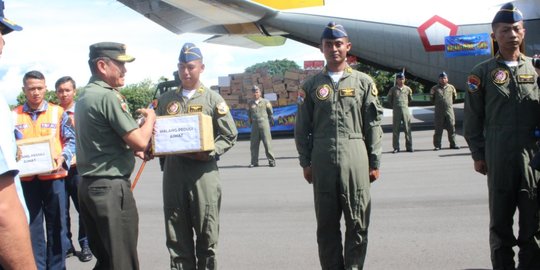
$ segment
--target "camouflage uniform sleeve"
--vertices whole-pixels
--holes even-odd
[[[228,106],[221,96],[216,95],[215,110],[213,118],[214,125],[214,129],[217,133],[215,137],[215,148],[209,155],[215,158],[222,155],[230,149],[235,144],[237,139],[238,133],[234,120],[231,114]]]
[[[464,136],[469,146],[473,160],[477,161],[480,160],[485,160],[485,142],[484,131],[485,111],[484,113],[485,105],[484,99],[485,91],[485,82],[481,81],[484,77],[480,75],[483,74],[481,66],[476,66],[467,78],[467,91],[465,95],[464,116],[464,121],[463,125],[464,129]]]
[[[303,84],[299,94],[304,96],[303,100],[298,104],[298,111],[296,116],[296,120],[294,132],[295,140],[296,147],[299,155],[299,162],[301,167],[305,168],[311,165],[311,153],[313,141],[312,138],[313,112],[314,106],[313,101],[308,91],[312,88],[313,79],[309,79]]]
[[[382,153],[382,130],[381,125],[383,110],[381,105],[377,96],[378,91],[375,84],[372,79],[369,79],[366,86],[367,90],[365,93],[362,116],[363,118],[363,131],[365,138],[365,142],[369,160],[369,168],[380,168],[380,161]]]

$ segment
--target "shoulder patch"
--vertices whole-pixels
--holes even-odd
[[[371,93],[373,96],[377,96],[378,94],[378,90],[375,83],[372,83],[371,88],[372,86]]]
[[[218,104],[217,103],[216,110],[217,108],[217,113],[222,116],[225,115],[229,112],[229,108],[225,101],[223,101]]]
[[[304,90],[302,89],[301,89],[298,91],[297,102],[300,106],[301,105],[305,102],[304,101],[306,94]]]
[[[476,92],[479,88],[481,84],[481,80],[475,75],[469,75],[467,79],[468,92],[472,93]]]
[[[129,108],[124,96],[119,93],[116,93],[116,95],[120,102],[121,107],[124,112],[130,113]]]

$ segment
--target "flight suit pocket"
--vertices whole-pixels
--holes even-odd
[[[214,204],[207,204],[205,207],[205,215],[204,219],[203,232],[207,237],[208,242],[209,246],[217,243],[218,236],[219,230],[219,212],[218,205]]]
[[[92,186],[88,188],[89,195],[93,197],[94,196],[104,196],[110,192],[111,188],[111,186]]]

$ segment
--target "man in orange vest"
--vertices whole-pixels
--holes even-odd
[[[77,213],[79,213],[78,188],[81,179],[76,166],[76,158],[73,156],[68,174],[68,175],[64,180],[65,184],[66,196],[66,256],[69,257],[76,254],[81,262],[87,262],[91,260],[93,256],[90,250],[84,224],[81,218],[78,218],[79,229],[78,234],[78,241],[81,248],[81,252],[76,252],[72,240],[70,210],[70,196]],[[76,84],[72,77],[68,76],[63,76],[56,81],[55,86],[56,95],[60,105],[65,111],[72,122],[73,126],[75,125],[74,115],[75,107],[75,97],[77,93]]]
[[[23,80],[23,91],[28,101],[13,110],[16,128],[22,133],[22,139],[52,136],[53,144],[51,148],[51,154],[56,166],[51,173],[22,177],[22,185],[26,203],[30,214],[30,231],[33,251],[38,269],[65,269],[65,253],[67,248],[63,242],[66,232],[66,212],[65,208],[66,202],[64,179],[67,175],[75,149],[75,136],[72,124],[62,107],[46,102],[44,98],[47,91],[44,75],[38,71],[30,71],[25,74]],[[47,229],[45,236],[43,223],[44,215]]]

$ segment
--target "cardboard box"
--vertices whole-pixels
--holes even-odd
[[[187,114],[171,116],[160,116],[156,118],[155,129],[156,131],[152,138],[152,148],[154,156],[160,156],[184,153],[188,153],[208,151],[214,150],[214,141],[212,121],[211,117],[202,113],[195,113],[193,114]]]
[[[49,173],[55,169],[55,164],[53,156],[52,158],[53,148],[53,136],[39,137],[17,140],[18,147],[21,152],[21,159],[17,163],[20,170],[19,176],[22,177],[36,175],[45,173]]]

